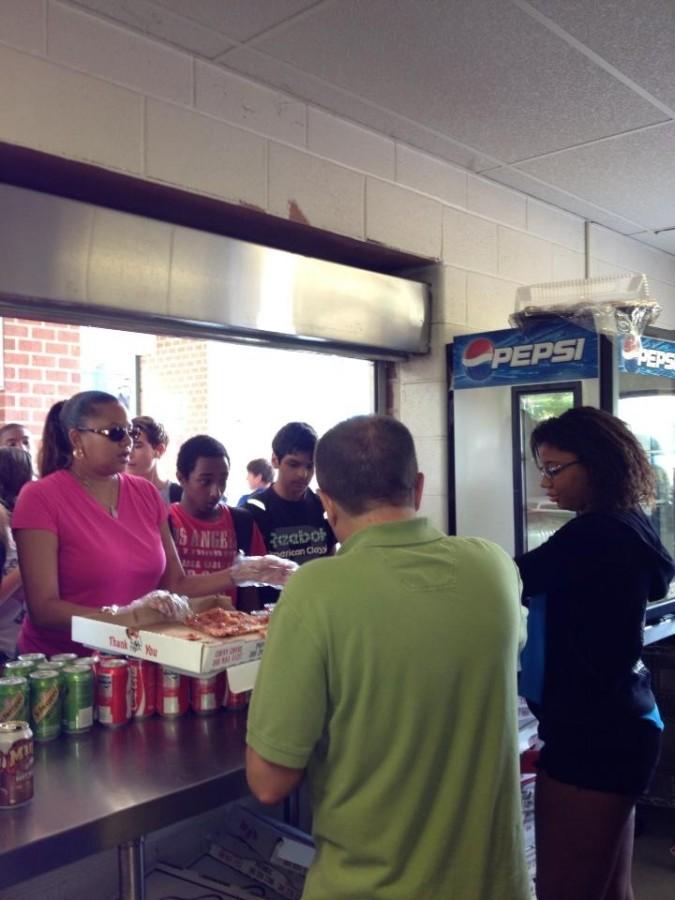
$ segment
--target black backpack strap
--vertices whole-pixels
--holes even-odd
[[[242,550],[245,555],[250,555],[254,520],[251,513],[242,508],[228,506],[233,522],[238,550]]]

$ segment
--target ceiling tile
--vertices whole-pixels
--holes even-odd
[[[529,0],[531,6],[549,18],[663,103],[675,109],[675,4],[670,0],[597,0],[591,3],[585,0]]]
[[[499,0],[451,0],[426,2],[422,16],[417,0],[346,0],[323,7],[256,43],[256,48],[366,99],[507,162],[530,157],[666,119],[665,115],[516,7]]]
[[[520,164],[517,168],[556,187],[583,197],[589,202],[612,211],[618,215],[641,222],[646,231],[675,225],[675,122],[663,125]]]
[[[131,27],[136,30],[208,59],[218,56],[235,44],[219,32],[158,6],[150,0],[73,0],[74,5],[100,14],[111,20]]]
[[[238,41],[245,41],[279,24],[288,18],[317,5],[317,0],[239,0],[188,0],[154,0],[156,5],[172,11],[202,26],[215,29]]]

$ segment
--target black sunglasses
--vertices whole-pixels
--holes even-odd
[[[129,437],[133,441],[137,440],[141,434],[141,429],[134,426],[121,426],[118,425],[105,428],[89,428],[79,427],[77,431],[92,433],[104,436],[114,443],[120,443],[125,437]]]

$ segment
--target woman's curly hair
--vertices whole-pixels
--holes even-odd
[[[584,465],[588,473],[593,497],[592,508],[596,510],[617,511],[652,504],[656,494],[656,480],[645,451],[639,441],[622,420],[600,409],[584,406],[571,409],[559,416],[542,421],[533,430],[530,441],[533,456],[537,459],[539,447],[545,443],[567,452],[574,453]]]

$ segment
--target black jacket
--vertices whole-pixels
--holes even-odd
[[[618,513],[593,512],[579,515],[567,523],[542,546],[516,559],[523,581],[524,603],[537,596],[544,609],[543,634],[528,628],[528,641],[543,640],[544,663],[539,706],[532,706],[540,721],[540,735],[545,739],[572,727],[614,727],[652,711],[654,703],[649,674],[640,660],[646,602],[664,597],[675,572],[675,565],[646,516],[639,509]]]

